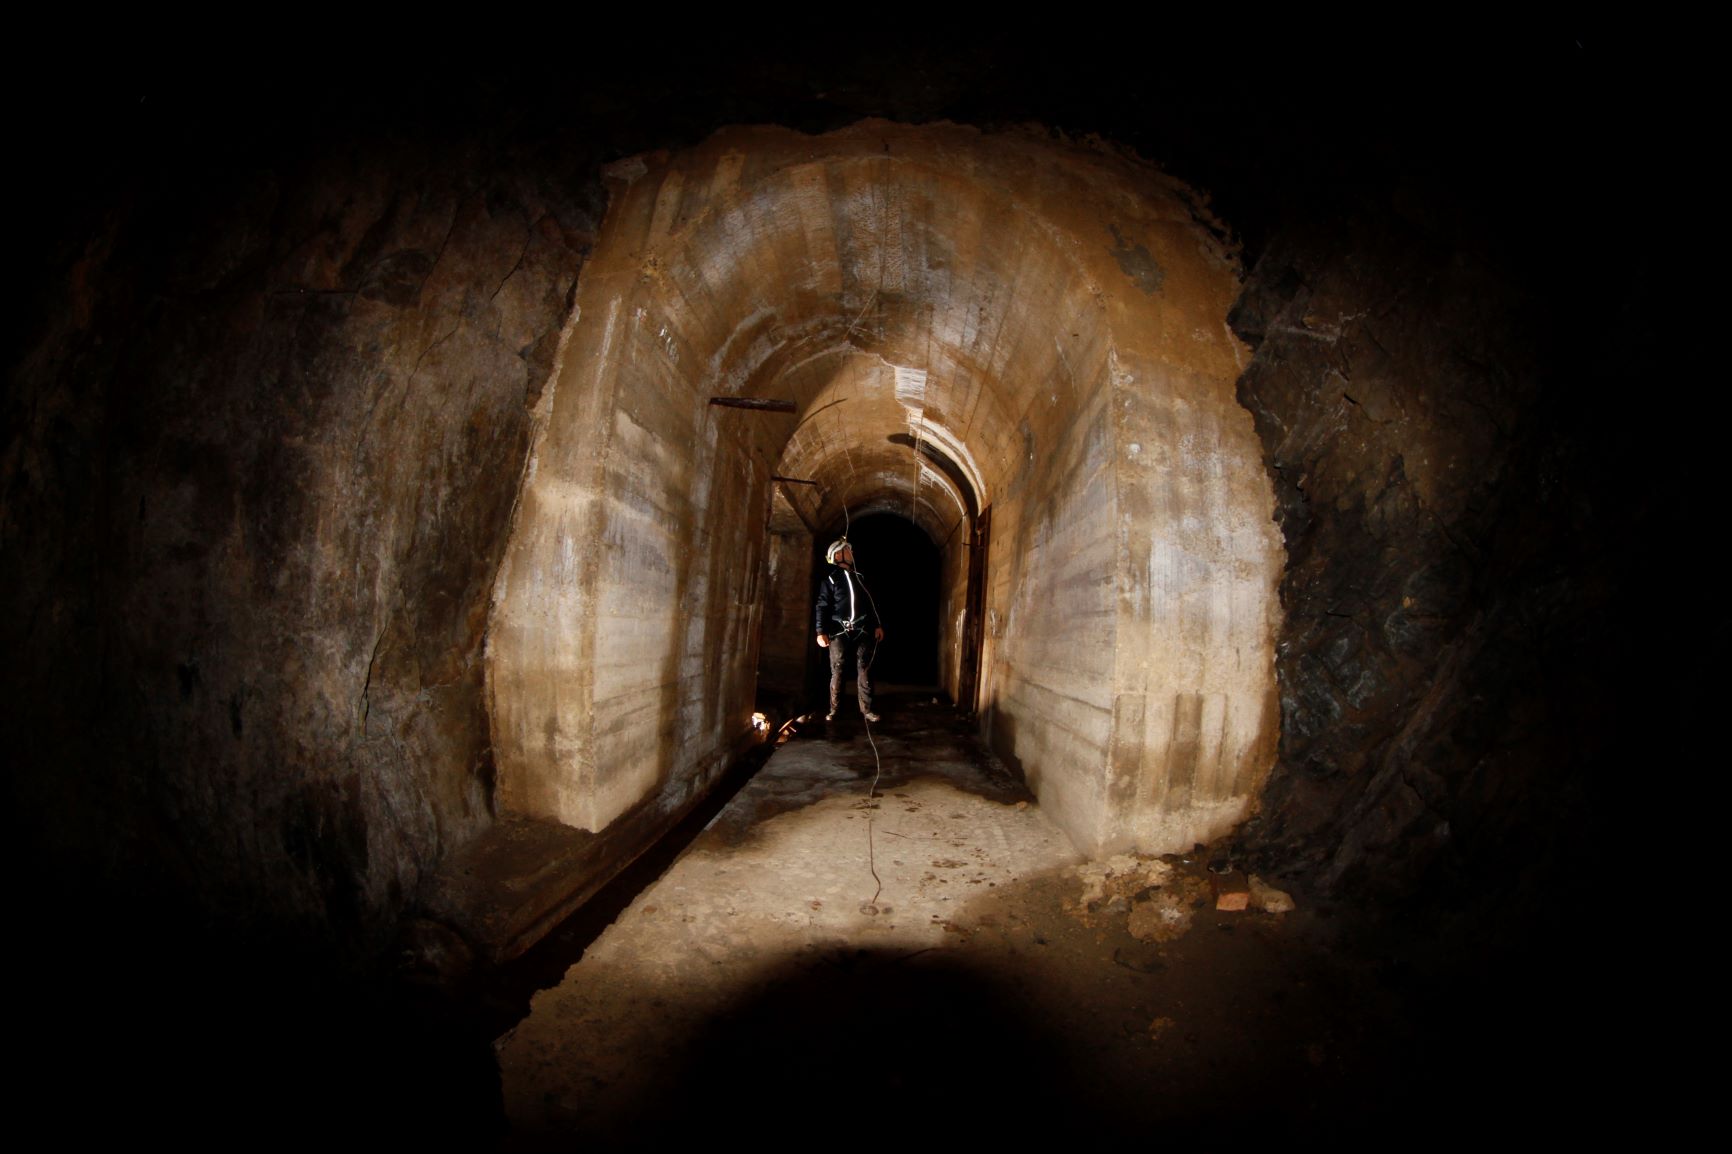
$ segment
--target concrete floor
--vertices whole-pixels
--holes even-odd
[[[660,878],[646,888],[495,1046],[513,1148],[645,1146],[733,1130],[761,1145],[972,1142],[995,1137],[1176,1134],[1211,1139],[1287,1134],[1344,1136],[1353,1077],[1401,1035],[1360,976],[1325,947],[1311,912],[1218,911],[1208,856],[1085,863],[1012,774],[983,751],[966,720],[928,695],[888,694],[871,734],[850,705],[835,724],[804,724]]]

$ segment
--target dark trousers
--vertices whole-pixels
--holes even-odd
[[[875,653],[876,642],[871,632],[862,630],[853,634],[832,636],[828,649],[831,669],[829,710],[832,714],[838,710],[843,685],[847,650],[851,648],[855,651],[857,671],[857,695],[862,714],[872,712],[872,689],[869,672]]]

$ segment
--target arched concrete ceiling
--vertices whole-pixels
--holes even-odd
[[[878,356],[843,347],[828,356],[806,360],[782,381],[801,399],[801,419],[784,444],[777,473],[817,481],[816,487],[800,486],[789,497],[809,527],[826,534],[848,517],[871,511],[896,512],[921,526],[936,543],[945,539],[968,512],[972,500],[917,447],[933,436],[923,406],[925,374],[887,362]]]
[[[1050,141],[1032,133],[982,153],[974,129],[865,124],[815,140],[768,129],[730,129],[672,164],[653,199],[637,198],[648,218],[619,223],[639,229],[637,308],[668,356],[689,372],[695,360],[717,394],[794,401],[797,419],[730,413],[720,419],[774,472],[821,481],[794,501],[815,528],[839,519],[840,509],[897,508],[941,538],[957,521],[955,492],[922,493],[935,476],[941,490],[954,490],[906,442],[929,428],[980,486],[980,504],[1035,452],[1050,414],[1073,412],[1077,391],[1092,392],[1106,372],[1109,347],[1139,343],[1132,329],[1160,329],[1164,307],[1155,291],[1166,271],[1122,237],[1175,227],[1192,250],[1200,233],[1191,208],[1176,195],[1125,195],[1125,162],[1110,154],[1074,153],[1060,166]],[[1136,314],[1114,313],[1101,276],[1129,277],[1141,291]],[[640,173],[628,163],[614,172],[628,183]],[[1136,181],[1144,186],[1160,178],[1139,168]]]

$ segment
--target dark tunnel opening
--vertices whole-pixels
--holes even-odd
[[[855,551],[857,570],[868,585],[887,634],[871,667],[875,684],[932,687],[938,682],[940,556],[937,547],[916,525],[899,515],[880,513],[853,519],[845,532]],[[809,636],[808,698],[815,709],[826,702],[829,671],[828,657]],[[829,569],[823,554],[835,537],[825,536],[814,540],[812,597]]]

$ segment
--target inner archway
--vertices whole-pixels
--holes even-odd
[[[495,599],[487,673],[501,803],[594,830],[643,805],[676,807],[707,784],[749,724],[765,621],[794,615],[787,590],[804,591],[813,538],[850,515],[897,510],[940,546],[942,588],[963,587],[983,513],[992,509],[992,553],[977,617],[982,725],[998,753],[1021,767],[1044,806],[1085,852],[1177,849],[1218,835],[1246,814],[1273,757],[1277,728],[1273,660],[1281,550],[1257,437],[1232,392],[1243,352],[1224,322],[1238,289],[1236,262],[1190,191],[1131,158],[1038,136],[866,123],[816,139],[777,129],[732,129],[677,157],[634,158],[613,167],[614,199],[582,279],[563,357],[537,411],[540,429]],[[970,618],[945,602],[938,650],[955,650]],[[954,695],[961,669],[940,658],[940,679]]]
[[[939,626],[941,555],[938,548],[923,531],[901,515],[878,513],[855,518],[846,528],[861,576],[866,580],[888,634],[874,657],[873,672],[879,684],[893,683],[923,688],[938,686],[940,633]],[[820,535],[814,542],[819,554],[814,560],[815,574],[823,571],[822,549],[832,537]],[[844,528],[838,525],[834,531],[840,536]]]

